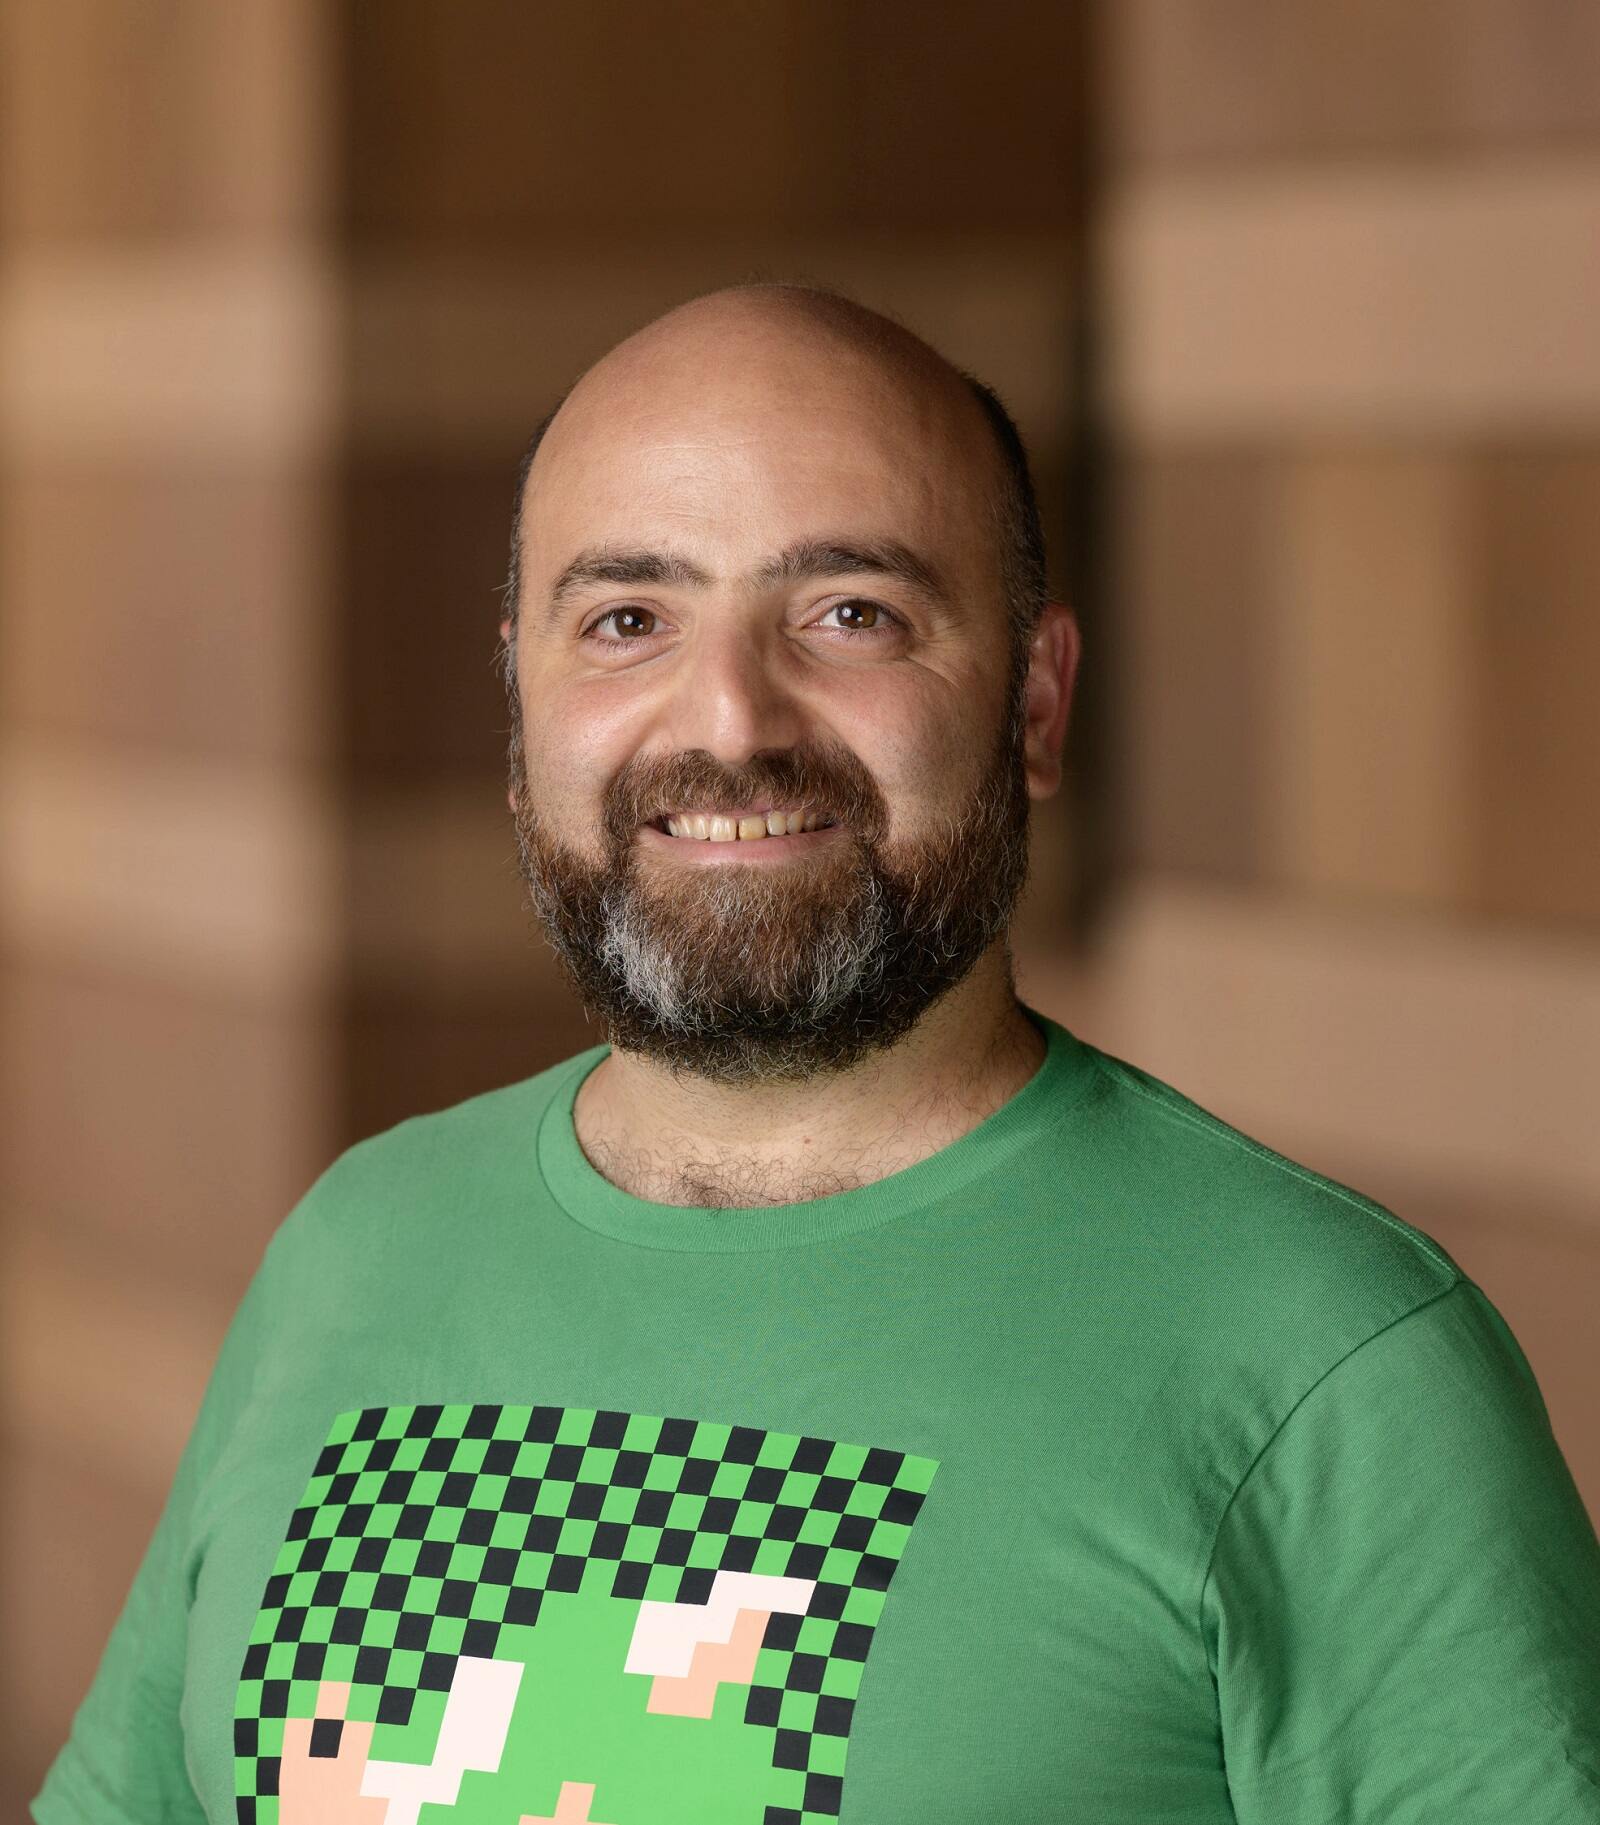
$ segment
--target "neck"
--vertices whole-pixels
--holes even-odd
[[[676,1075],[644,1054],[613,1050],[584,1081],[573,1110],[576,1137],[598,1171],[623,1189],[652,1201],[691,1206],[756,1206],[800,1201],[860,1187],[924,1159],[968,1133],[1026,1084],[1044,1059],[1044,1040],[1017,1003],[1007,947],[1002,940],[900,1040],[846,1070],[808,1081],[724,1085]]]

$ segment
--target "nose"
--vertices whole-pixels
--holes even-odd
[[[674,672],[669,700],[665,706],[666,733],[674,749],[702,748],[729,765],[746,762],[757,750],[795,746],[806,734],[802,708],[789,682],[780,674],[784,655],[780,642],[732,619],[718,626],[702,624]]]

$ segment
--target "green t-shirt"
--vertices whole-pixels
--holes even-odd
[[[1031,1082],[962,1140],[861,1190],[763,1209],[683,1209],[635,1199],[599,1176],[574,1139],[573,1096],[606,1048],[381,1133],[340,1155],[277,1230],[230,1329],[155,1533],[89,1692],[33,1806],[39,1825],[361,1821],[376,1825],[788,1825],[1080,1820],[1093,1825],[1593,1825],[1600,1820],[1600,1551],[1524,1356],[1492,1303],[1435,1242],[1362,1195],[1264,1148],[1158,1080],[1033,1012],[1049,1051]]]

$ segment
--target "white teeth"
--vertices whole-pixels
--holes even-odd
[[[666,828],[673,837],[715,841],[754,840],[766,837],[813,831],[825,825],[827,821],[814,812],[772,810],[765,814],[752,814],[736,819],[730,816],[695,813],[666,817]]]

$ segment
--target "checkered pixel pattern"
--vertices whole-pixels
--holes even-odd
[[[761,1825],[796,1825],[839,1815],[846,1745],[863,1664],[896,1565],[936,1469],[935,1459],[713,1422],[544,1406],[418,1405],[348,1411],[335,1417],[267,1584],[244,1661],[234,1714],[239,1825],[275,1825],[284,1718],[313,1716],[320,1680],[351,1682],[349,1716],[383,1725],[435,1728],[459,1655],[492,1657],[506,1625],[536,1626],[544,1593],[598,1590],[616,1598],[704,1604],[719,1568],[815,1580],[806,1614],[771,1614],[746,1700],[745,1722],[771,1732],[775,1793]]]

